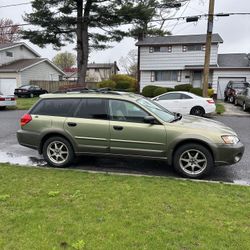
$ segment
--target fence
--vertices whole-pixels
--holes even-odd
[[[47,81],[34,80],[30,81],[31,86],[32,85],[36,85],[48,91],[48,92],[52,92],[57,91],[61,89],[70,88],[80,86],[82,86],[82,84],[79,84],[79,85],[74,81]],[[93,88],[97,88],[97,83],[95,82],[90,82],[86,83],[86,86],[91,89]]]

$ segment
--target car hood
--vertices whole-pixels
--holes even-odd
[[[231,128],[220,122],[205,118],[197,117],[189,115],[185,116],[183,116],[181,120],[177,121],[176,124],[177,125],[191,129],[200,130],[204,131],[204,135],[206,132],[207,131],[211,131],[212,129],[215,133],[215,131],[223,135],[237,135]]]

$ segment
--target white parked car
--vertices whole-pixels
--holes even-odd
[[[8,106],[16,106],[16,99],[14,95],[3,95],[0,91],[0,108],[2,108],[2,109]]]
[[[172,92],[169,92],[155,97],[152,99],[170,111],[183,114],[189,114],[198,116],[202,116],[206,114],[210,114],[214,112],[215,112],[216,108],[214,100],[211,98],[204,98],[189,92],[181,91],[176,91]]]

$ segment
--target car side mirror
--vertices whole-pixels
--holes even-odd
[[[145,116],[144,118],[144,122],[150,124],[155,124],[155,120],[156,121],[154,117],[152,116]]]

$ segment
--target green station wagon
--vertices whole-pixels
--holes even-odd
[[[207,119],[171,113],[160,105],[139,95],[133,94],[76,93],[69,93],[65,94],[48,94],[42,95],[40,100],[21,118],[21,128],[17,133],[18,140],[21,145],[35,149],[43,155],[48,164],[54,167],[65,167],[71,164],[76,155],[103,155],[107,156],[145,158],[163,160],[169,165],[174,166],[175,170],[185,177],[198,178],[207,174],[214,166],[234,164],[240,161],[244,151],[244,147],[233,130],[221,123]]]

